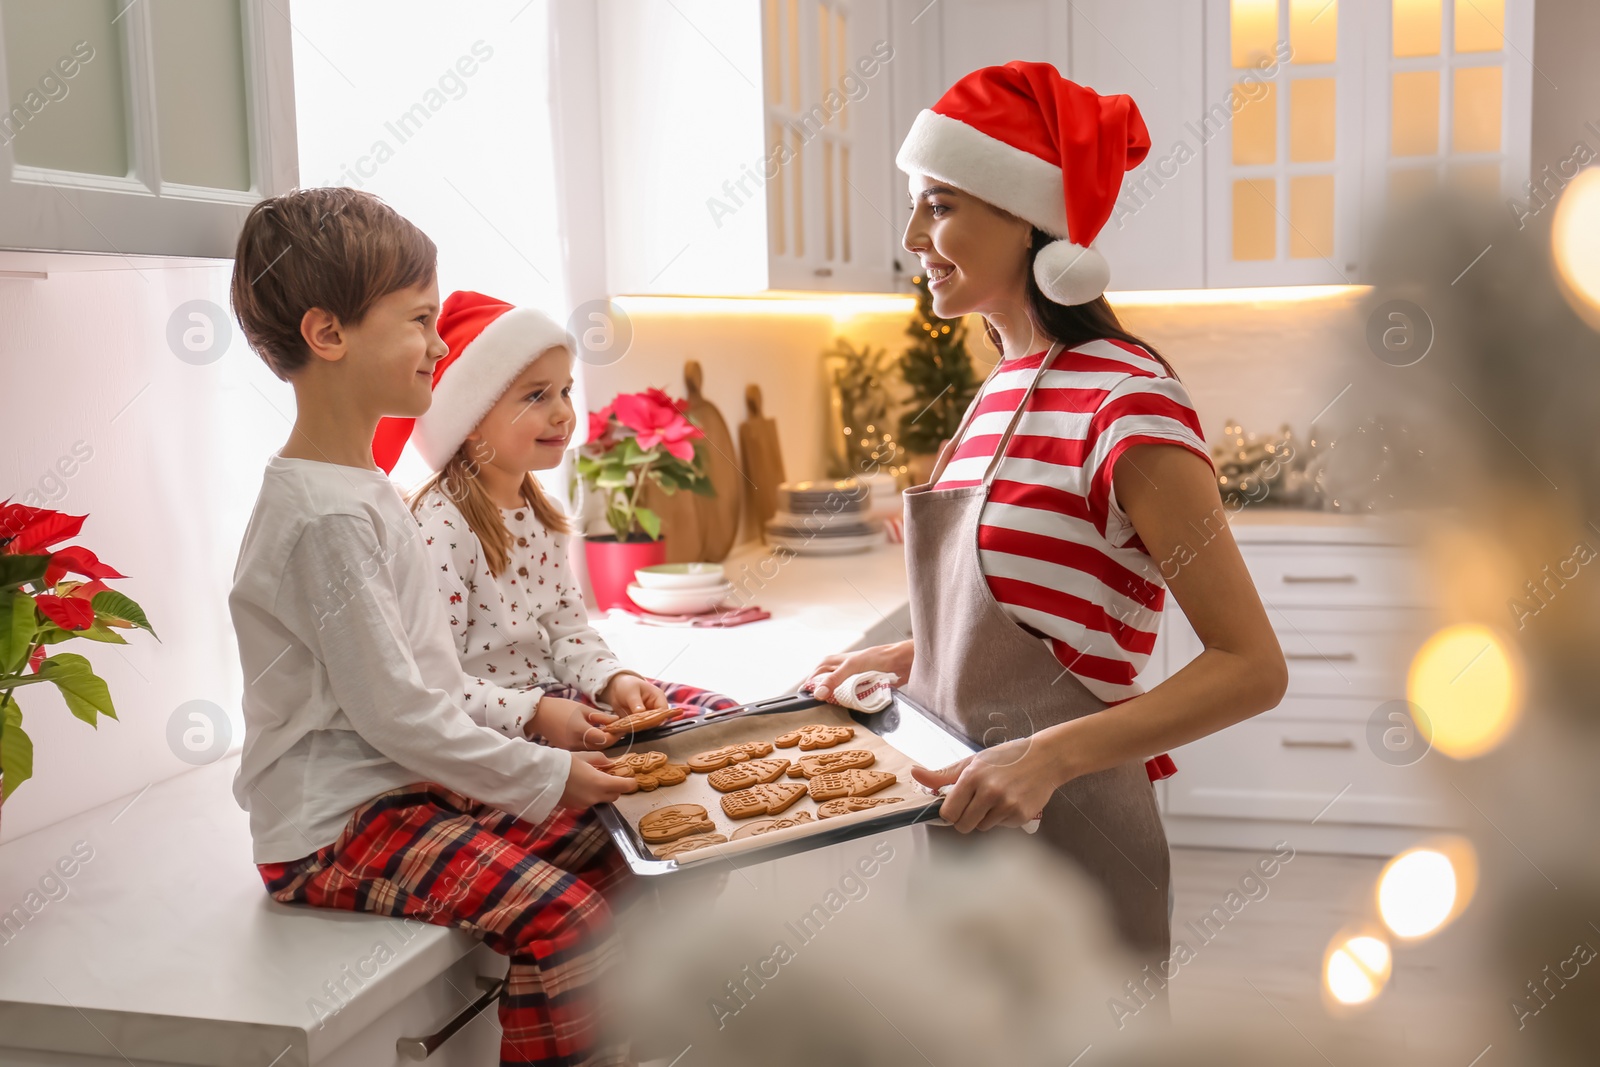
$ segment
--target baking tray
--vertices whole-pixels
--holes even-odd
[[[597,816],[636,876],[659,877],[729,863],[758,863],[936,819],[940,799],[929,793],[927,805],[890,805],[827,820],[799,834],[782,830],[735,843],[708,846],[678,859],[657,859],[622,812],[612,803],[596,805]],[[944,767],[977,751],[969,743],[904,694],[895,689],[889,707],[878,713],[853,712],[804,694],[785,695],[692,719],[680,720],[639,734],[607,751],[613,756],[691,733],[706,732],[704,748],[718,747],[718,728],[727,723],[824,707],[832,713],[845,713],[854,724],[872,734],[914,762],[930,768]],[[672,786],[658,791],[664,800],[670,800]]]

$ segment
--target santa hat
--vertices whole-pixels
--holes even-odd
[[[1017,216],[1057,238],[1037,253],[1034,266],[1036,283],[1050,300],[1067,305],[1086,303],[1102,295],[1109,280],[1109,265],[1091,244],[1109,218],[1121,188],[1124,173],[1144,160],[1151,142],[1136,104],[1126,95],[1103,96],[1062,77],[1051,64],[1015,61],[1002,66],[982,68],[963,77],[930,109],[920,112],[898,153],[896,163],[904,172],[924,174],[952,185]]]
[[[373,439],[374,460],[386,471],[392,471],[406,441],[415,433],[417,449],[432,470],[441,470],[520,373],[544,351],[557,345],[576,350],[571,338],[559,324],[540,312],[471,291],[454,291],[444,300],[437,329],[450,350],[435,366],[432,376],[433,399],[430,409],[418,419],[387,417],[381,420]]]

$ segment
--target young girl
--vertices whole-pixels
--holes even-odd
[[[472,292],[454,292],[443,303],[437,328],[450,350],[433,371],[434,403],[415,423],[415,444],[436,473],[407,496],[443,596],[466,678],[465,707],[476,721],[507,734],[570,749],[605,748],[613,742],[599,727],[626,713],[677,707],[698,712],[738,706],[731,698],[684,684],[649,679],[623,667],[588,621],[580,587],[567,560],[571,523],[529,472],[556,468],[571,443],[576,417],[571,400],[573,347],[563,329],[545,315]],[[391,419],[374,444],[379,464],[391,467],[411,428]],[[501,696],[507,688],[528,696],[520,701]]]

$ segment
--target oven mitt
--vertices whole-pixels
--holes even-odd
[[[878,671],[865,671],[849,677],[831,693],[831,701],[840,706],[866,713],[877,713],[889,706],[892,698],[892,690],[895,676],[891,673]]]

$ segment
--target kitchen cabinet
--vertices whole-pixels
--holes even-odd
[[[118,0],[75,0],[51,4],[5,0],[0,5],[0,248],[111,254],[230,258],[242,220],[255,201],[293,188],[297,182],[290,31],[285,5],[266,0],[191,4],[170,0],[125,4]]]
[[[1206,107],[1198,122],[1206,137],[1206,285],[1213,287],[1361,282],[1363,241],[1411,197],[1446,182],[1491,195],[1512,195],[1527,176],[1531,122],[1533,0],[1206,0]]]
[[[1367,517],[1300,513],[1237,516],[1231,527],[1286,658],[1290,674],[1285,697],[1276,708],[1174,751],[1178,774],[1160,784],[1168,838],[1174,845],[1262,848],[1284,838],[1306,849],[1385,855],[1452,823],[1452,813],[1431,770],[1437,754],[1413,754],[1384,747],[1385,733],[1397,724],[1387,715],[1401,707],[1409,663],[1428,633],[1430,595],[1419,579],[1420,563],[1394,527]],[[1201,642],[1171,599],[1162,623],[1160,674],[1141,679],[1147,685],[1176,672],[1201,653]]]
[[[732,6],[708,0],[640,4],[629,0],[608,0],[599,7],[600,100],[608,285],[613,294],[750,294],[769,290],[894,291],[898,212],[891,207],[890,68],[896,58],[889,34],[887,0],[769,0]]]

